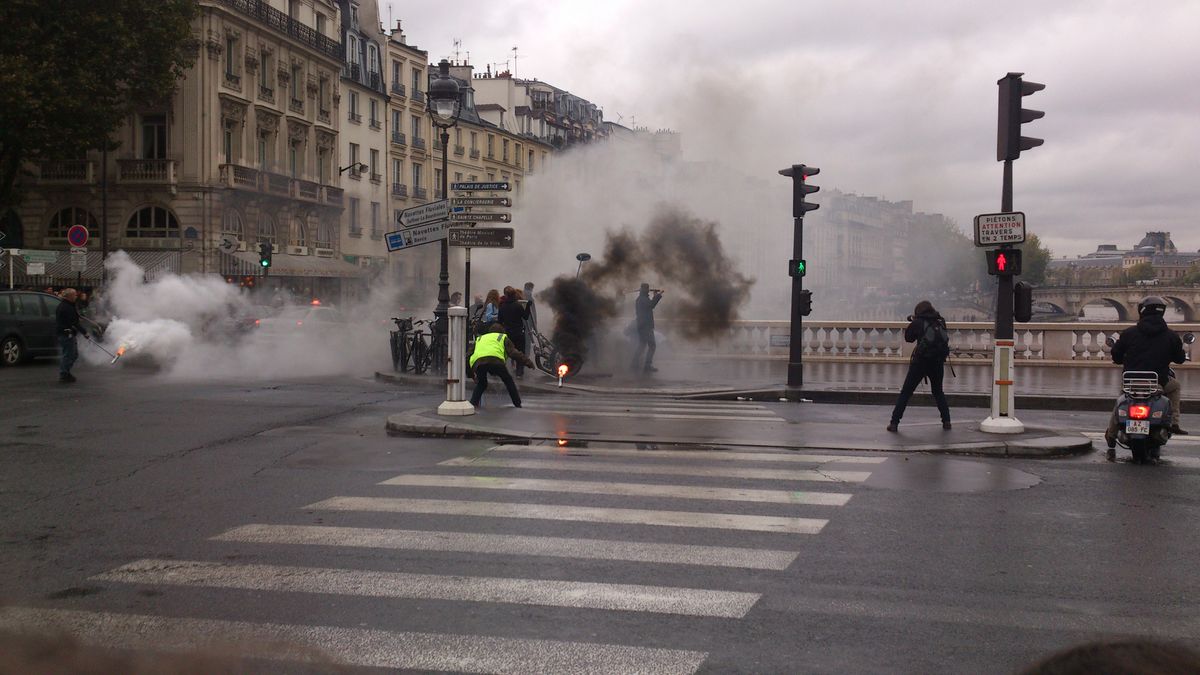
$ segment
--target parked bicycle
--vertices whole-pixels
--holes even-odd
[[[445,367],[445,344],[448,337],[443,334],[439,334],[435,329],[436,320],[418,320],[413,322],[413,326],[425,325],[429,327],[429,332],[418,330],[414,331],[408,344],[408,351],[414,374],[423,374],[428,371],[437,372],[443,372]]]
[[[409,368],[410,347],[408,334],[413,330],[413,317],[403,319],[392,316],[391,320],[396,324],[396,330],[390,331],[390,348],[394,372],[406,372]]]

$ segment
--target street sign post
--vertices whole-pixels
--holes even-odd
[[[471,222],[504,222],[506,223],[511,221],[511,214],[502,212],[463,212],[450,214],[449,220],[456,223]]]
[[[46,263],[42,262],[37,262],[35,263],[26,263],[26,274],[32,276],[40,276],[45,275],[45,267]]]
[[[401,227],[410,228],[445,220],[451,213],[449,200],[443,199],[437,201],[414,207],[401,211],[397,218],[398,223]]]
[[[70,257],[70,270],[74,272],[80,273],[87,270],[87,254],[86,250],[72,250]]]
[[[77,224],[71,226],[67,232],[67,239],[69,244],[74,247],[81,247],[85,246],[88,240],[89,233],[86,227],[82,225]]]
[[[52,263],[57,261],[57,251],[30,250],[22,249],[20,254],[26,263]]]
[[[457,182],[451,183],[451,190],[458,192],[495,191],[511,192],[511,183],[505,181],[500,182]]]
[[[513,249],[514,241],[514,228],[475,228],[451,227],[448,234],[448,242],[450,246],[466,247],[501,248]]]
[[[432,243],[445,239],[449,224],[445,221],[430,224],[387,233],[384,236],[388,252],[394,252],[425,244]]]
[[[457,197],[451,199],[451,205],[457,207],[479,207],[483,206],[496,207],[512,207],[512,199],[505,197]]]
[[[974,217],[974,238],[976,247],[983,247],[1016,244],[1024,243],[1026,238],[1025,215],[1022,211],[1010,213],[982,214]]]

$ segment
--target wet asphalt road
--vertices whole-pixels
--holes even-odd
[[[745,448],[661,449],[538,446],[495,450],[487,440],[387,438],[384,415],[435,401],[429,390],[408,392],[363,377],[261,382],[168,382],[147,371],[81,369],[76,387],[54,386],[52,363],[0,371],[0,603],[0,626],[30,628],[46,621],[74,627],[87,639],[118,646],[140,632],[166,647],[232,631],[257,645],[272,639],[317,646],[338,659],[385,670],[422,669],[631,672],[633,664],[649,672],[1010,672],[1050,651],[1091,639],[1134,635],[1176,639],[1200,648],[1200,584],[1195,573],[1200,543],[1192,534],[1200,503],[1200,446],[1181,441],[1171,467],[1104,463],[1096,454],[1052,461],[850,452],[787,459],[746,455]],[[1094,429],[1096,414],[1075,413],[1068,423]],[[291,661],[257,663],[278,673],[297,670]]]

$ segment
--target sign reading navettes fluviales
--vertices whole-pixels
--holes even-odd
[[[446,234],[449,227],[449,221],[440,222],[387,233],[384,236],[388,251],[393,252],[410,248],[417,246],[442,240],[446,238]]]

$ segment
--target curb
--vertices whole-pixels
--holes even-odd
[[[568,433],[563,434],[506,429],[467,423],[452,419],[440,420],[424,415],[425,409],[413,409],[387,416],[386,429],[389,435],[408,436],[493,439],[523,444],[538,441],[573,441],[593,443],[622,443],[668,445],[710,445],[791,449],[796,450],[846,450],[880,452],[958,454],[1024,458],[1045,458],[1077,455],[1092,451],[1092,440],[1080,434],[1064,435],[1060,434],[1034,437],[946,444],[915,444],[902,446],[851,444],[786,444],[756,439],[715,439],[707,437],[632,435],[610,434],[575,437]]]

